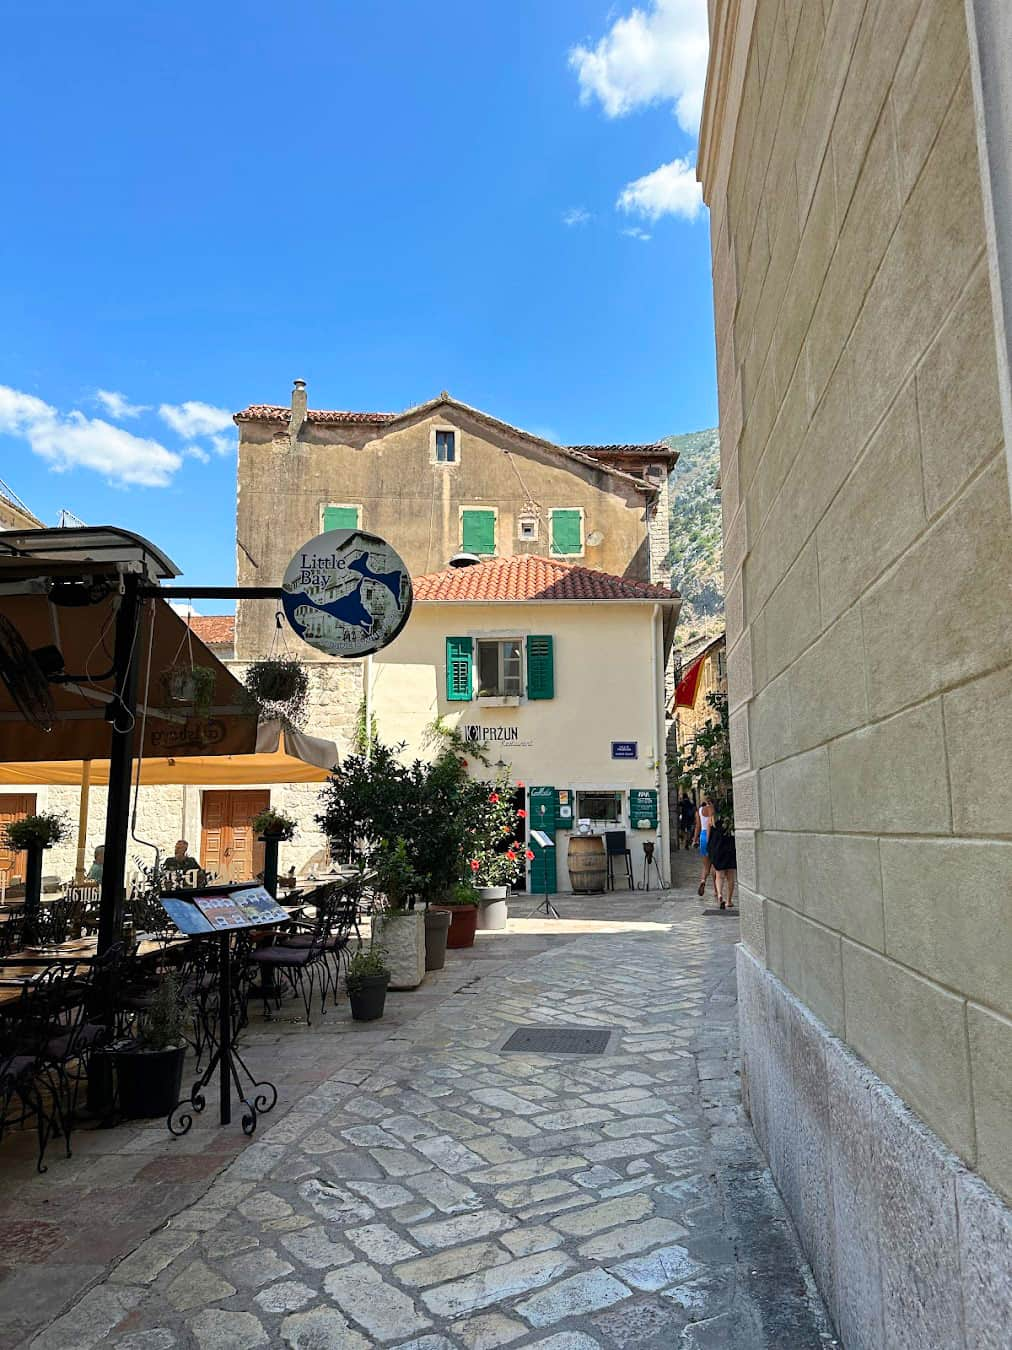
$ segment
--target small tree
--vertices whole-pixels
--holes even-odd
[[[713,714],[697,732],[694,740],[684,747],[679,747],[669,761],[669,769],[681,787],[693,789],[712,800],[719,820],[729,828],[733,828],[733,804],[729,731],[728,699],[725,693],[714,691],[706,695],[706,701]]]

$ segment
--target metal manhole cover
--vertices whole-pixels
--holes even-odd
[[[525,1052],[536,1054],[580,1054],[591,1055],[604,1054],[614,1033],[611,1029],[581,1028],[522,1027],[514,1031],[499,1049],[503,1053]]]

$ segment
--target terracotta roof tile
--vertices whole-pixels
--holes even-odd
[[[570,451],[595,457],[603,456],[620,458],[624,457],[637,459],[646,458],[661,460],[673,460],[677,458],[678,452],[665,443],[639,443],[637,444],[573,445],[565,447]]]
[[[400,415],[395,413],[308,409],[306,415],[306,420],[311,423],[334,424],[351,424],[380,425],[393,420]],[[286,424],[290,421],[290,407],[278,405],[251,405],[234,415],[234,421],[267,422]]]
[[[414,599],[419,602],[565,600],[674,600],[679,595],[663,586],[622,578],[581,566],[533,555],[518,555],[507,559],[496,559],[460,568],[449,568],[413,579]]]
[[[202,641],[209,646],[219,646],[230,645],[234,642],[235,624],[234,616],[195,616],[190,617],[190,626],[194,634]]]

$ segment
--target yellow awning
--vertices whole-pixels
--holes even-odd
[[[325,782],[339,761],[337,748],[334,742],[284,730],[277,721],[259,724],[256,750],[253,754],[144,758],[139,765],[140,783],[145,786],[180,785],[235,786]],[[81,785],[85,761],[77,760],[0,762],[0,785]],[[92,786],[108,784],[108,759],[90,761],[90,782]],[[134,776],[137,781],[138,766],[135,760]]]

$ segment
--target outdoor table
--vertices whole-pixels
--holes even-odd
[[[94,936],[75,940],[47,947],[29,947],[0,958],[0,972],[12,966],[39,967],[73,961],[87,965],[97,958],[98,939]],[[134,954],[137,959],[144,960],[157,955],[170,948],[182,946],[189,940],[184,937],[170,936],[164,939],[142,937]]]

